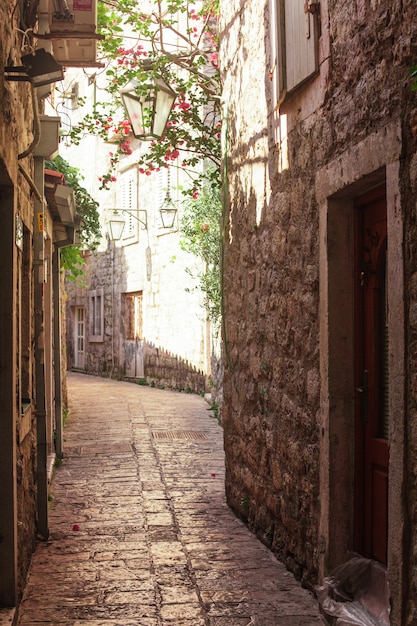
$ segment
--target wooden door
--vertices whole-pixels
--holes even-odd
[[[74,354],[75,362],[74,364],[76,368],[84,369],[85,364],[85,311],[84,307],[76,307],[75,310],[75,338],[74,336],[75,346]]]
[[[143,335],[143,296],[142,292],[124,294],[124,301],[123,305],[124,309],[125,327],[125,369],[127,377],[136,378],[144,378],[144,372]]]
[[[386,563],[387,559],[388,524],[388,471],[389,459],[388,422],[388,351],[386,273],[387,227],[385,185],[357,199],[356,204],[356,245],[355,290],[356,334],[355,339],[356,423],[355,434],[356,442],[355,465],[356,474],[355,497],[355,550],[365,556]]]

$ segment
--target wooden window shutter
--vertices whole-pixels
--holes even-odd
[[[270,76],[272,83],[272,92],[274,107],[278,108],[285,96],[312,75],[318,71],[318,23],[317,16],[310,13],[308,9],[310,4],[310,0],[269,0],[271,54],[270,65]]]
[[[286,66],[286,88],[288,93],[317,71],[318,67],[317,56],[317,42],[318,36],[317,17],[308,12],[309,0],[285,0],[285,44]]]

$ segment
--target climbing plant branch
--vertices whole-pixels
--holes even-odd
[[[207,164],[211,164],[209,179],[220,184],[220,139],[221,121],[219,108],[221,88],[218,66],[218,37],[217,30],[218,0],[204,0],[199,4],[185,0],[149,0],[146,12],[142,0],[121,0],[106,2],[99,2],[99,26],[104,38],[99,44],[103,60],[106,64],[107,100],[97,104],[92,112],[85,115],[83,120],[70,131],[70,139],[77,144],[85,134],[96,134],[106,139],[110,134],[117,139],[111,153],[109,170],[101,176],[101,188],[108,188],[117,178],[117,166],[122,156],[132,154],[132,138],[129,122],[123,118],[119,90],[133,79],[139,82],[138,91],[145,89],[150,77],[162,77],[178,95],[162,138],[150,143],[146,151],[138,152],[138,171],[148,176],[162,168],[174,166],[199,173],[192,176],[193,183],[183,192],[192,196],[203,183]]]

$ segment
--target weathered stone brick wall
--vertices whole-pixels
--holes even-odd
[[[116,312],[118,299],[114,297],[112,286],[120,279],[119,275],[115,274],[110,250],[105,251],[87,252],[84,258],[83,273],[81,280],[65,282],[66,298],[66,343],[67,365],[70,370],[74,367],[75,359],[74,353],[75,347],[74,335],[75,331],[72,307],[77,306],[85,307],[85,372],[117,377],[122,375],[118,359],[118,354],[113,335],[112,321]],[[103,287],[104,309],[103,341],[89,342],[89,331],[90,325],[89,312],[89,292]]]
[[[317,245],[318,221],[313,198],[304,192],[309,179],[313,180],[314,170],[305,172],[304,184],[292,172],[285,172],[278,178],[273,160],[268,161],[268,122],[267,99],[270,95],[267,81],[266,26],[263,6],[239,8],[235,4],[236,11],[224,20],[229,26],[224,43],[226,101],[230,102],[228,171],[229,221],[226,237],[225,294],[226,322],[226,365],[222,417],[224,426],[227,467],[226,487],[229,503],[301,578],[311,576],[315,565],[318,486],[318,440],[317,417],[319,395],[318,330],[318,278]],[[295,147],[290,159],[298,155]]]
[[[23,591],[31,558],[35,545],[37,529],[36,518],[36,440],[33,425],[35,420],[32,420],[32,428],[22,439],[19,437],[18,442],[17,465],[18,505],[18,553],[19,557],[18,578],[19,594]]]
[[[26,177],[22,175],[22,169],[33,181],[33,159],[31,155],[24,158],[17,158],[32,144],[34,111],[31,88],[29,83],[8,82],[4,78],[3,67],[10,65],[20,65],[20,56],[22,45],[22,34],[20,20],[20,9],[13,0],[4,0],[0,5],[0,107],[0,184],[13,189],[14,207],[2,201],[2,222],[4,230],[11,221],[6,213],[18,214],[22,220],[27,234],[33,231],[33,194]],[[33,302],[30,295],[34,291],[29,281],[33,280],[32,265],[31,239],[30,233],[25,240],[25,262],[30,268],[23,268],[22,253],[15,250],[15,281],[9,276],[3,278],[3,297],[10,301],[16,295],[16,303],[24,302],[25,309],[15,310],[15,320],[17,332],[13,354],[7,354],[2,344],[2,364],[8,368],[14,365],[16,372],[16,404],[14,408],[16,423],[16,463],[18,531],[17,535],[18,573],[18,592],[22,591],[36,537],[36,422],[30,410],[23,415],[20,400],[21,373],[22,367],[30,374],[33,370],[33,354],[19,354],[20,347],[18,329],[23,320],[29,336],[24,338],[33,345],[33,327],[27,317],[33,309]],[[9,244],[14,246],[14,234],[5,232],[2,247],[9,236]],[[22,271],[29,274],[28,282],[21,284]],[[8,455],[13,443],[4,439],[1,444],[8,448]],[[9,292],[10,284],[14,284],[16,294]],[[10,328],[10,319],[1,321]],[[10,414],[4,416],[5,420],[11,420]],[[2,449],[2,457],[7,453]]]
[[[144,350],[144,369],[145,379],[148,384],[159,387],[167,387],[181,391],[204,394],[206,387],[206,377],[204,373],[200,371],[187,361],[183,359],[178,355],[174,355],[149,343],[145,343]]]
[[[225,242],[225,371],[223,417],[227,469],[226,486],[229,503],[300,578],[310,583],[316,582],[320,549],[318,528],[320,509],[320,397],[321,393],[319,315],[319,214],[315,188],[316,172],[365,137],[397,119],[403,134],[404,159],[401,163],[401,203],[404,210],[407,305],[415,309],[416,283],[413,267],[416,250],[416,143],[410,132],[410,116],[417,103],[406,74],[417,61],[417,28],[414,3],[385,1],[321,2],[322,30],[320,73],[281,107],[288,125],[288,162],[283,161],[284,146],[279,150],[273,140],[269,50],[268,15],[263,3],[249,3],[237,0],[222,6],[221,54],[228,139],[226,147],[227,223]],[[411,393],[411,382],[415,377],[415,357],[409,364],[408,379],[410,388],[408,414],[410,451],[415,451],[416,435],[412,427],[416,403],[415,388]],[[413,546],[417,546],[415,497],[410,498]],[[411,331],[411,353],[416,343],[414,325],[405,331]],[[415,573],[411,575],[410,585],[416,585]]]

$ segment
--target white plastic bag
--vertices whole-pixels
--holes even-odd
[[[315,588],[321,608],[326,614],[338,618],[336,624],[340,626],[346,625],[367,626],[390,626],[390,593],[386,567],[377,561],[360,557],[354,557],[335,569],[325,578],[321,587]]]

